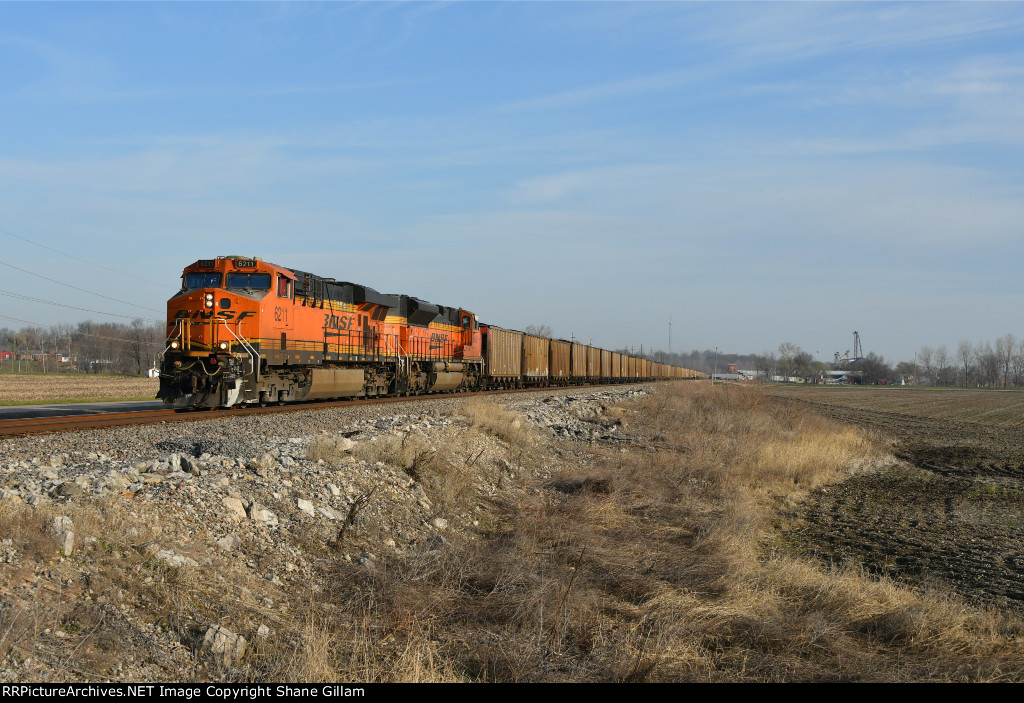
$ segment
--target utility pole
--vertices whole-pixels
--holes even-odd
[[[715,355],[714,370],[712,378],[712,384],[714,384],[715,377],[717,376],[717,366],[718,352],[718,348],[716,345],[715,351]]]
[[[668,324],[668,354],[671,355],[672,353],[672,318],[670,312],[670,318]]]

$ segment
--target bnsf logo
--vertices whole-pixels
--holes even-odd
[[[448,335],[446,334],[432,333],[430,339],[430,350],[442,349],[448,341]]]
[[[341,331],[355,329],[355,318],[352,316],[342,316],[331,314],[325,314],[324,321],[324,325],[325,329],[343,330]]]
[[[251,311],[244,311],[236,315],[235,311],[227,310],[218,311],[216,312],[212,310],[206,311],[179,310],[175,315],[174,320],[190,319],[195,320],[205,320],[213,318],[227,320],[234,320],[241,321],[250,316],[255,316],[257,312]]]

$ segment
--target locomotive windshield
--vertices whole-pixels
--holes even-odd
[[[229,273],[227,277],[227,288],[239,288],[268,290],[271,285],[271,275],[266,273]]]
[[[187,273],[184,278],[184,288],[187,290],[202,288],[217,287],[221,287],[222,275],[219,273],[203,273]]]

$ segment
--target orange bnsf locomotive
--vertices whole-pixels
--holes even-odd
[[[410,296],[381,294],[371,288],[282,267],[255,258],[228,256],[201,260],[183,269],[182,290],[168,301],[168,344],[161,367],[158,397],[174,409],[211,408],[347,397],[367,397],[558,383],[639,380],[662,377],[697,377],[696,372],[568,342],[562,342],[481,325],[473,313],[461,308],[438,306]]]

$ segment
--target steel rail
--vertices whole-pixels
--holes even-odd
[[[550,392],[559,390],[590,389],[606,388],[632,384],[633,383],[552,386],[517,389],[500,389],[451,393],[431,393],[407,396],[390,396],[332,401],[293,402],[277,406],[251,406],[216,409],[181,411],[167,409],[38,418],[25,418],[0,420],[0,437],[22,436],[91,430],[114,427],[172,422],[191,422],[270,413],[304,412],[378,404],[415,401],[427,401],[501,394]],[[638,383],[651,383],[654,381],[643,381]]]

